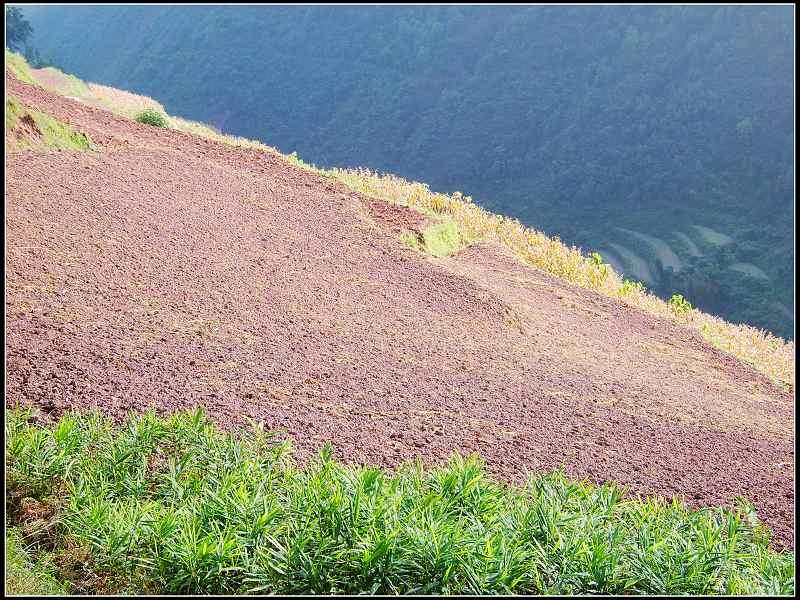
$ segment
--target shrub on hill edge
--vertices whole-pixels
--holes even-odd
[[[138,113],[135,118],[137,122],[163,128],[168,128],[169,124],[166,116],[153,109],[147,108]]]

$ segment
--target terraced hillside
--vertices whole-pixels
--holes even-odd
[[[511,482],[529,471],[565,466],[569,476],[622,483],[635,492],[684,496],[692,506],[728,504],[737,494],[751,498],[780,543],[793,545],[792,515],[794,506],[793,395],[751,367],[714,348],[692,330],[520,263],[505,247],[487,240],[450,257],[434,258],[410,249],[398,232],[422,233],[425,215],[357,192],[341,183],[296,167],[274,152],[225,144],[173,130],[153,128],[23,82],[6,70],[7,94],[27,109],[45,114],[90,138],[93,150],[79,151],[14,148],[6,157],[7,405],[33,405],[52,419],[67,410],[96,408],[112,416],[153,406],[161,414],[203,405],[214,421],[228,428],[252,420],[293,435],[300,457],[312,455],[328,440],[346,460],[392,466],[418,455],[430,462],[442,462],[453,450],[481,452],[493,473]],[[15,127],[6,131],[7,147],[32,135]]]

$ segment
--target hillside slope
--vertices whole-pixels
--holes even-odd
[[[794,8],[787,6],[445,6],[437,7],[45,6],[26,8],[34,28],[34,44],[69,73],[158,98],[170,112],[268,143],[320,166],[364,166],[428,183],[436,190],[462,189],[482,205],[589,250],[597,250],[628,277],[641,280],[664,299],[680,292],[705,311],[793,338]]]
[[[226,145],[175,131],[148,127],[21,82],[6,71],[7,94],[89,136],[102,152],[20,151],[7,154],[7,404],[32,404],[51,416],[72,408],[96,407],[111,415],[152,405],[164,413],[201,404],[224,426],[251,419],[291,433],[304,457],[329,439],[346,459],[393,465],[416,455],[440,462],[454,450],[481,452],[494,472],[506,479],[564,464],[572,476],[621,482],[637,492],[685,495],[691,504],[721,504],[740,494],[752,499],[780,541],[793,546],[793,397],[750,367],[709,346],[695,332],[524,266],[495,244],[474,245],[453,258],[429,259],[405,246],[396,235],[397,222],[418,226],[419,214],[360,195],[340,183],[300,170],[273,153]]]

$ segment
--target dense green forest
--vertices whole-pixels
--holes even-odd
[[[665,297],[679,291],[704,310],[793,338],[794,236],[793,78],[794,10],[792,6],[684,6],[388,7],[54,6],[23,9],[33,28],[32,44],[50,61],[82,78],[154,96],[172,113],[209,123],[225,131],[260,140],[322,166],[365,166],[430,183],[434,189],[463,191],[483,205],[588,250],[598,250],[613,265]]]

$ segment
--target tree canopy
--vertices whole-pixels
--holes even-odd
[[[33,32],[33,29],[18,7],[8,6],[5,11],[6,21],[6,45],[11,49],[17,51],[22,51],[27,45],[28,40]]]

